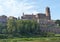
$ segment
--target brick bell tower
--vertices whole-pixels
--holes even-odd
[[[46,7],[46,16],[48,20],[51,20],[50,12],[50,8],[48,7]]]

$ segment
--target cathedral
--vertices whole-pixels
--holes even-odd
[[[56,23],[52,20],[51,19],[50,9],[51,8],[47,7],[46,6],[45,13],[37,13],[36,15],[32,14],[33,15],[29,14],[28,15],[23,13],[23,16],[21,16],[22,21],[23,20],[32,20],[37,21],[37,24],[38,22],[40,26],[40,30],[43,32],[49,32],[60,33],[60,30],[58,26],[57,28],[57,24],[54,24]]]
[[[35,19],[46,20],[51,20],[50,9],[49,7],[46,7],[46,12],[44,13],[38,13],[35,15],[31,14],[33,15],[28,15],[23,13],[23,17],[22,15],[21,19],[25,19],[26,21],[26,19],[30,20]]]
[[[28,15],[23,13],[23,16],[20,18],[23,20],[34,20],[41,24],[47,24],[47,22],[51,22],[50,8],[48,7],[47,6],[45,11],[47,12],[43,13],[38,13],[35,15],[31,14],[33,15]]]

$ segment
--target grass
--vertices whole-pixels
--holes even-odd
[[[55,34],[55,36],[60,37],[60,34]]]
[[[8,39],[0,39],[0,42],[60,42],[60,37],[48,37],[44,38],[46,37],[43,37],[39,38],[20,38]]]

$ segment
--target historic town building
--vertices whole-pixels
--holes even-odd
[[[46,7],[46,12],[44,13],[38,13],[35,15],[31,14],[33,15],[28,15],[23,13],[23,16],[20,18],[23,20],[34,20],[41,24],[46,24],[50,23],[48,24],[52,23],[53,25],[53,21],[51,21],[50,9],[49,7]]]
[[[58,28],[54,21],[51,20],[50,8],[48,7],[46,7],[45,13],[38,13],[35,15],[31,14],[33,15],[28,15],[23,13],[23,16],[20,18],[23,20],[34,20],[38,22],[36,23],[39,23],[41,31],[44,32],[42,31],[47,32],[49,32],[60,33],[59,29],[60,31],[59,26]]]
[[[27,15],[23,13],[23,16],[21,18],[26,20],[26,19],[30,20],[34,19],[35,21],[35,19],[44,20],[51,20],[50,12],[50,8],[48,7],[46,7],[46,13],[38,13],[35,15],[31,14],[33,15]]]
[[[7,16],[3,15],[1,16],[0,17],[0,23],[5,24],[7,21]]]

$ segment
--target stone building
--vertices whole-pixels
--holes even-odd
[[[7,23],[7,16],[3,15],[1,16],[0,17],[0,24],[4,24],[3,25]]]
[[[51,20],[50,9],[49,7],[46,7],[46,9],[45,13],[38,13],[35,15],[31,14],[33,15],[27,15],[23,13],[23,16],[20,18],[23,20],[33,20],[38,21],[36,22],[40,24],[40,28],[42,32],[49,32],[60,33],[59,31],[60,29],[58,29],[59,27],[58,28],[54,21]]]
[[[21,19],[26,19],[30,20],[34,19],[45,20],[51,20],[50,12],[50,8],[48,7],[46,7],[46,13],[38,13],[35,15],[31,14],[33,15],[25,15],[23,12],[23,17],[22,15]]]
[[[41,24],[46,24],[51,21],[50,9],[49,7],[46,7],[46,12],[44,13],[38,13],[35,15],[31,14],[33,15],[27,15],[23,13],[23,16],[20,18],[23,20],[34,20]]]

